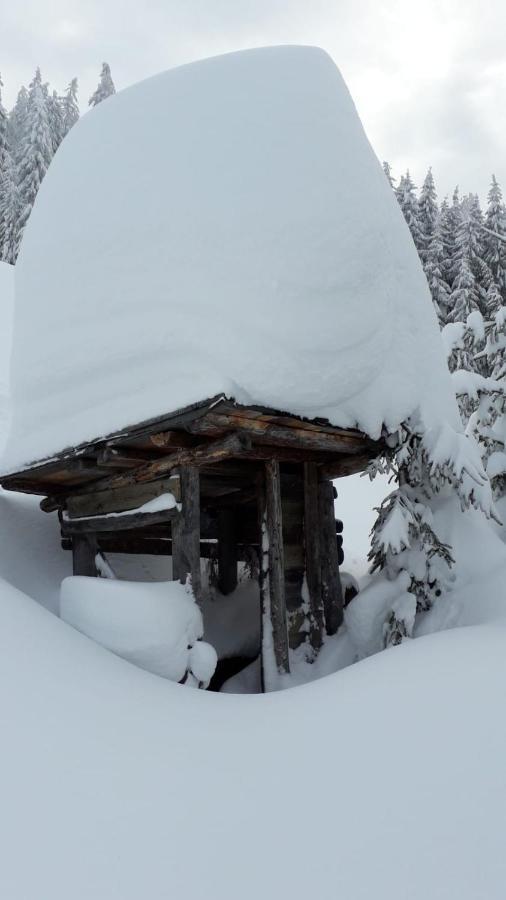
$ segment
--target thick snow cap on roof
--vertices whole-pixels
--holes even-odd
[[[80,120],[61,146],[43,183],[25,235],[16,273],[16,312],[12,374],[14,421],[4,470],[222,392],[242,403],[256,403],[361,429],[377,437],[383,424],[391,429],[420,405],[427,419],[458,421],[429,292],[407,226],[367,139],[345,84],[331,59],[319,48],[281,47],[242,52],[187,65],[146,80],[106,100]]]

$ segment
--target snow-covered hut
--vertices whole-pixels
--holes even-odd
[[[153,77],[110,98],[80,120],[61,146],[42,185],[23,242],[16,273],[16,306],[12,371],[13,423],[0,481],[5,488],[44,495],[43,509],[59,510],[64,546],[73,548],[75,573],[94,574],[96,552],[172,553],[174,577],[191,575],[196,595],[200,590],[200,558],[217,554],[221,590],[230,591],[237,581],[237,563],[257,547],[266,624],[270,615],[277,667],[288,668],[288,648],[304,640],[308,625],[312,644],[317,648],[324,630],[335,631],[343,616],[331,479],[361,470],[381,448],[382,437],[418,409],[425,422],[457,421],[429,294],[411,237],[335,64],[316,48],[284,47],[242,52],[189,65]]]

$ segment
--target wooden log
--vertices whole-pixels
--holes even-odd
[[[198,603],[202,598],[202,593],[200,563],[200,500],[199,477],[198,468],[185,466],[180,468],[181,490],[181,500],[182,506],[180,515],[172,523],[173,554],[172,558],[173,570],[173,579],[185,583],[189,574],[194,595]]]
[[[194,446],[196,442],[195,437],[183,431],[168,430],[170,431],[160,432],[149,436],[148,441],[153,447],[162,449],[173,448],[181,448]]]
[[[7,491],[18,492],[42,496],[47,495],[51,495],[51,501],[55,503],[51,510],[43,510],[46,511],[54,511],[64,504],[67,491],[60,488],[54,484],[46,482],[31,481],[27,479],[17,479],[13,480],[1,482],[2,488]],[[46,501],[41,500],[41,506]]]
[[[163,457],[159,460],[143,465],[135,470],[103,478],[91,487],[85,486],[75,493],[83,494],[99,490],[119,488],[134,484],[148,483],[158,479],[175,468],[196,467],[225,460],[235,456],[240,456],[244,450],[251,449],[251,440],[246,435],[230,434],[226,438],[191,448],[180,450]]]
[[[320,538],[319,505],[319,485],[318,470],[315,464],[307,462],[304,466],[304,528],[307,584],[309,596],[310,620],[309,640],[316,654],[322,646],[325,626],[322,590],[321,562],[322,550]]]
[[[97,577],[96,558],[98,547],[95,534],[75,534],[72,539],[73,575]]]
[[[265,466],[265,525],[268,560],[267,585],[264,579],[264,593],[265,611],[270,618],[274,658],[278,673],[289,673],[289,657],[285,592],[281,496],[279,462],[270,459]],[[265,648],[265,639],[262,646]]]
[[[143,513],[110,514],[100,517],[67,518],[62,516],[61,521],[62,531],[67,534],[82,534],[104,532],[129,531],[132,529],[146,527],[158,524],[164,524],[178,519],[179,511],[175,508]]]
[[[197,420],[189,425],[189,429],[194,433],[204,434],[219,431],[225,432],[232,429],[246,434],[255,439],[256,445],[263,443],[331,452],[358,453],[372,443],[364,434],[335,430],[316,430],[306,427],[301,423],[296,426],[288,427],[272,423],[265,419],[242,416],[238,413],[221,414],[217,413],[209,413],[204,417]]]
[[[128,448],[108,446],[98,452],[97,457],[97,464],[102,467],[116,469],[125,469],[134,468],[151,461],[160,459],[160,453],[155,450],[135,450]]]
[[[343,456],[341,459],[331,462],[323,464],[320,474],[321,480],[326,480],[343,477],[365,471],[371,460],[374,456],[378,455],[380,451],[378,445],[368,453],[364,454]]]
[[[130,533],[120,533],[116,534],[102,533],[97,536],[99,550],[105,553],[115,553],[129,555],[139,555],[172,556],[173,543],[170,538],[154,538],[132,537]],[[200,559],[217,558],[218,550],[218,541],[200,541]],[[239,562],[250,562],[253,552],[257,553],[256,545],[239,543],[237,547],[237,558]],[[72,547],[72,537],[63,536],[61,540],[62,549],[70,551]]]
[[[237,566],[238,562],[237,533],[235,510],[231,508],[221,508],[218,512],[218,586],[221,593],[225,595],[232,593],[237,586],[238,576]]]
[[[160,496],[165,493],[172,493],[178,502],[181,498],[180,483],[179,476],[173,476],[150,484],[130,485],[120,488],[94,492],[93,494],[71,495],[67,497],[66,506],[70,518],[87,516],[102,515],[112,512],[120,512],[132,509],[136,509],[147,502]]]
[[[319,507],[321,551],[321,570],[322,596],[327,634],[332,635],[336,633],[343,620],[343,595],[339,572],[339,557],[338,542],[340,535],[336,536],[336,525],[332,482],[326,481],[319,484]]]

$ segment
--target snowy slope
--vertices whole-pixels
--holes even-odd
[[[504,848],[506,721],[503,715],[506,667],[506,630],[488,627],[461,629],[408,643],[309,686],[255,698],[193,692],[138,670],[89,641],[23,595],[3,583],[0,596],[0,686],[1,740],[0,896],[13,900],[130,900],[184,897],[188,900],[252,900],[257,898],[388,900],[503,900],[506,871]]]
[[[429,293],[408,228],[365,134],[345,84],[329,56],[315,48],[283,47],[241,52],[174,69],[120,92],[83,117],[64,141],[42,185],[24,237],[16,273],[16,313],[12,374],[15,416],[4,469],[13,468],[68,446],[222,392],[243,402],[252,401],[361,428],[376,437],[383,423],[393,428],[420,404],[428,425],[445,419],[460,427]]]

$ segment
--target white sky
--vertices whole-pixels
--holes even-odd
[[[451,192],[458,182],[464,191],[477,191],[485,197],[491,172],[495,172],[506,192],[506,0],[325,0],[124,0],[0,0],[0,69],[5,83],[4,101],[11,106],[21,82],[28,83],[37,64],[41,66],[43,77],[60,91],[77,74],[82,109],[96,85],[102,60],[109,61],[117,89],[157,72],[191,60],[246,47],[282,43],[316,44],[326,49],[341,69],[378,157],[390,161],[396,174],[409,166],[418,184],[431,164],[440,194]]]

